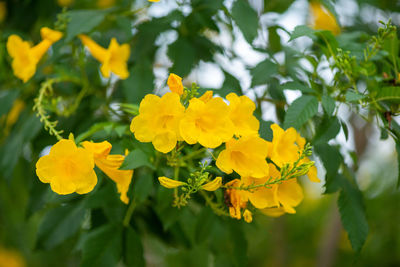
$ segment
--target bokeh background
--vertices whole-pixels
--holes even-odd
[[[290,34],[297,25],[310,25],[312,18],[307,0],[248,0],[242,9],[231,0],[163,0],[157,2],[122,0],[74,0],[10,0],[0,2],[0,113],[2,119],[0,145],[0,245],[4,250],[13,251],[29,266],[79,266],[84,237],[74,233],[64,235],[63,242],[58,242],[56,231],[67,232],[70,226],[64,222],[50,221],[47,229],[53,233],[50,237],[40,233],[47,230],[42,224],[44,214],[65,200],[48,191],[45,185],[40,184],[35,174],[34,163],[43,150],[56,141],[46,133],[32,111],[32,103],[40,83],[46,75],[60,75],[74,72],[74,63],[68,58],[73,48],[79,41],[68,37],[71,25],[64,17],[69,14],[76,27],[91,26],[90,35],[106,47],[111,36],[131,45],[130,76],[126,81],[119,82],[113,97],[107,100],[107,109],[115,110],[120,102],[138,103],[144,95],[151,92],[162,93],[167,91],[166,80],[170,71],[184,77],[184,84],[188,86],[195,82],[203,89],[217,89],[216,93],[223,96],[232,91],[246,95],[255,100],[265,96],[272,100],[257,103],[263,120],[278,122],[282,119],[276,99],[290,103],[300,95],[300,90],[279,91],[280,83],[311,74],[313,67],[304,57],[308,55],[318,55],[317,75],[329,85],[336,75],[329,67],[329,60],[321,54],[311,39],[304,37],[289,42]],[[357,114],[367,113],[342,104],[336,114],[348,125],[349,137],[342,131],[329,144],[339,146],[345,161],[353,167],[359,187],[363,191],[370,233],[360,254],[354,252],[341,225],[340,217],[336,203],[338,194],[324,194],[324,182],[317,185],[304,180],[305,199],[294,214],[272,219],[258,214],[251,224],[233,222],[217,217],[207,209],[194,219],[189,211],[172,212],[171,218],[161,218],[164,228],[156,220],[147,199],[157,199],[157,191],[152,184],[140,184],[143,205],[135,212],[135,224],[142,243],[136,249],[144,258],[139,257],[135,264],[140,267],[144,261],[149,266],[400,266],[400,193],[396,186],[398,174],[394,140],[390,138],[382,141],[380,129]],[[361,50],[367,36],[376,34],[380,20],[386,21],[391,18],[394,25],[400,25],[400,0],[338,0],[329,3],[343,31],[337,38],[351,50]],[[38,72],[30,83],[24,84],[13,77],[10,60],[5,48],[7,37],[11,34],[18,34],[26,40],[39,41],[39,29],[44,26],[54,27],[56,20],[61,28],[66,27],[67,37],[52,47],[48,60],[41,62]],[[95,91],[92,96],[85,97],[75,115],[59,116],[59,127],[80,134],[93,123],[113,115],[99,103],[101,92]],[[100,77],[94,60],[89,60],[91,82],[94,88],[105,88],[107,81]],[[111,217],[124,207],[111,201],[104,214]],[[15,101],[22,101],[20,112],[16,112],[8,125],[9,113]],[[64,105],[70,105],[68,96],[76,93],[77,88],[64,88]],[[273,57],[277,64],[264,65],[261,76],[257,66],[267,58]],[[91,119],[83,118],[87,109],[103,111]],[[316,156],[319,177],[323,179],[326,171]],[[79,231],[84,232],[89,228],[84,221]],[[88,213],[79,211],[78,217],[86,218]],[[77,10],[90,10],[84,17]],[[15,257],[4,252],[3,259]],[[134,175],[147,175],[145,170]],[[11,261],[0,266],[13,266]],[[99,212],[91,216],[105,216]]]

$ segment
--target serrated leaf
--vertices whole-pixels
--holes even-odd
[[[321,100],[322,106],[328,116],[331,116],[333,113],[335,109],[335,100],[329,96],[325,95],[323,95]]]
[[[340,131],[341,126],[338,119],[336,117],[330,118],[325,117],[321,123],[319,124],[314,137],[313,143],[315,144],[326,143],[330,140],[336,137],[337,135]]]
[[[46,249],[50,249],[60,244],[73,235],[78,231],[81,225],[84,218],[85,210],[81,205],[67,205],[58,207],[46,213],[45,217],[43,219],[39,228],[38,235],[38,240],[39,246],[42,246]]]
[[[247,42],[251,44],[253,40],[257,37],[258,31],[258,17],[256,11],[250,6],[248,1],[242,0],[238,0],[234,2],[231,13],[234,20],[243,34]]]
[[[347,102],[359,102],[357,101],[361,100],[365,98],[365,96],[358,93],[359,92],[351,91],[350,90],[346,92],[345,97]]]
[[[83,33],[88,33],[102,22],[107,14],[112,10],[110,9],[106,10],[74,10],[67,13],[69,21],[66,32],[67,32],[66,37],[67,42],[71,41],[76,35]]]
[[[367,237],[369,229],[368,228],[368,224],[366,218],[362,195],[361,191],[354,185],[350,184],[346,179],[342,179],[342,189],[339,196],[338,201],[338,205],[341,217],[342,224],[348,235],[351,244],[353,248],[356,252],[360,252]]]
[[[290,37],[289,42],[300,37],[305,36],[312,38],[316,37],[314,36],[315,30],[312,29],[305,25],[299,25],[301,26],[296,26],[294,30],[291,34]]]
[[[108,224],[97,228],[89,233],[84,241],[82,251],[82,258],[81,267],[95,267],[116,266],[120,259],[121,249],[121,227],[114,225]]]
[[[281,88],[286,90],[299,90],[304,93],[313,93],[314,91],[313,89],[298,82],[294,81],[290,81],[283,84],[281,84]]]
[[[125,262],[128,267],[136,267],[145,266],[145,262],[143,252],[143,248],[142,243],[140,237],[136,232],[135,230],[130,227],[128,227],[126,232],[125,247]]]
[[[156,168],[150,163],[148,155],[140,149],[136,149],[132,151],[126,156],[124,161],[120,168],[122,170],[128,170],[135,169],[139,167],[146,166],[152,169]]]
[[[304,95],[295,100],[289,107],[286,113],[284,123],[284,128],[286,129],[290,127],[295,127],[293,128],[299,129],[304,123],[315,115],[318,111],[318,100],[314,96]]]
[[[267,58],[266,60],[265,60],[261,62],[252,69],[250,71],[252,77],[252,81],[251,85],[252,87],[258,85],[266,84],[271,78],[271,76],[277,72],[278,68],[276,64]]]
[[[315,151],[318,155],[321,160],[326,171],[325,182],[325,194],[336,192],[340,188],[340,184],[338,180],[341,177],[338,177],[338,172],[340,165],[342,161],[342,157],[338,149],[338,148],[329,145],[325,143],[326,144],[319,144],[314,146]]]
[[[375,98],[376,101],[391,100],[398,102],[400,101],[400,87],[392,86],[388,87],[384,87],[380,89],[376,97]]]

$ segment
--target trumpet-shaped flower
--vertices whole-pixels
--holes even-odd
[[[44,27],[40,31],[42,39],[43,39],[40,43],[33,47],[26,41],[23,41],[19,36],[15,35],[10,35],[7,41],[7,50],[9,54],[12,58],[12,65],[13,71],[15,76],[22,80],[23,82],[27,82],[35,73],[37,64],[53,43],[57,41],[62,37],[62,33],[57,31],[52,30],[48,28]]]
[[[213,98],[213,91],[209,90],[207,91],[206,91],[203,95],[198,98],[199,99],[205,103],[206,103]]]
[[[267,187],[258,187],[246,192],[249,200],[253,206],[259,209],[272,208],[278,208],[283,207],[284,212],[291,213],[295,213],[295,207],[302,201],[303,197],[303,193],[301,187],[293,177],[292,179],[286,180],[276,184],[272,184]],[[273,164],[269,164],[269,176],[264,178],[242,177],[242,182],[244,186],[256,185],[260,185],[265,183],[269,181],[274,181],[280,178],[280,173]]]
[[[336,35],[340,33],[340,28],[334,15],[325,8],[321,3],[317,2],[311,2],[310,5],[310,11],[312,18],[312,27],[317,30],[328,30],[332,32],[332,33]]]
[[[259,122],[253,114],[256,107],[254,103],[251,99],[246,96],[238,96],[234,93],[231,93],[226,96],[226,99],[230,102],[229,106],[230,110],[230,118],[234,125],[235,130],[234,134],[239,137],[244,136],[257,134],[259,129]]]
[[[146,95],[144,99],[141,101],[139,109],[139,115],[134,118],[131,123],[130,129],[135,136],[135,138],[141,142],[152,142],[156,150],[165,153],[170,152],[176,145],[177,141],[182,139],[179,133],[179,125],[180,121],[183,116],[185,109],[181,102],[178,94],[172,93],[167,93],[161,97],[151,94]]]
[[[95,165],[102,171],[111,179],[116,183],[118,192],[120,193],[120,197],[121,201],[128,205],[129,199],[127,195],[132,178],[133,170],[118,170],[124,161],[125,156],[121,155],[109,155],[112,146],[109,142],[105,141],[99,143],[95,143],[86,141],[82,143],[83,147],[93,155]]]
[[[181,95],[183,94],[183,90],[184,88],[182,82],[182,78],[179,76],[175,74],[171,73],[168,78],[167,83],[172,93],[173,92],[179,94],[177,95]]]
[[[219,169],[228,174],[232,173],[233,170],[237,172],[240,176],[245,177],[250,176],[256,178],[268,177],[269,169],[266,159],[268,152],[268,142],[256,135],[239,138],[238,140],[233,138],[226,143],[226,149],[220,153],[217,159],[216,164]]]
[[[49,154],[40,158],[36,164],[36,172],[39,179],[44,183],[50,183],[51,189],[55,192],[62,195],[76,192],[79,194],[84,194],[92,191],[97,182],[97,177],[94,170],[94,162],[92,154],[88,151],[82,148],[78,148],[72,140],[61,139],[50,150]]]
[[[104,77],[109,78],[111,72],[117,75],[122,79],[125,79],[129,77],[129,73],[127,67],[127,62],[129,58],[130,54],[130,48],[128,44],[119,45],[115,38],[112,38],[108,48],[106,49],[99,45],[86,35],[81,34],[79,37],[84,45],[88,48],[93,57],[97,59],[102,64],[101,68],[101,72]]]
[[[229,108],[222,98],[217,97],[215,98],[211,98],[209,101],[205,102],[196,98],[191,99],[188,107],[183,118],[182,119],[180,125],[180,134],[187,143],[194,144],[198,142],[203,146],[209,148],[213,148],[217,147],[228,140],[233,136],[233,125],[229,118]]]
[[[268,143],[269,147],[269,157],[277,166],[281,167],[285,164],[289,163],[290,164],[295,162],[299,158],[299,154],[304,148],[306,142],[304,138],[300,136],[294,128],[290,128],[285,131],[276,124],[272,124],[271,128],[273,132],[273,141]],[[315,166],[311,166],[307,174],[310,180],[314,182],[320,182],[317,176],[317,171]],[[305,163],[309,162],[309,158],[305,158],[299,163]]]

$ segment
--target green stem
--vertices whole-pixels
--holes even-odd
[[[131,218],[133,214],[136,204],[136,202],[132,200],[126,212],[125,216],[123,220],[123,225],[124,227],[128,227],[130,223]]]

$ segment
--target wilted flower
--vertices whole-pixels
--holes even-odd
[[[111,179],[116,183],[118,192],[120,193],[120,197],[121,201],[128,205],[129,199],[127,195],[132,178],[133,170],[119,170],[126,156],[120,155],[109,155],[111,150],[112,146],[109,142],[105,141],[98,143],[90,142],[86,141],[82,143],[84,148],[93,154],[95,165],[107,175]]]
[[[161,97],[151,94],[146,95],[144,99],[141,101],[139,109],[139,115],[132,119],[130,129],[132,133],[134,133],[136,139],[142,142],[152,142],[156,150],[165,153],[170,152],[176,145],[177,141],[182,139],[179,133],[179,124],[185,110],[184,106],[180,102],[179,95],[172,93],[168,93]]]
[[[74,141],[70,140],[62,139],[55,144],[50,150],[50,154],[40,158],[36,164],[36,174],[43,183],[50,183],[51,189],[58,194],[69,194],[76,192],[79,194],[84,194],[92,191],[97,182],[97,177],[94,169],[94,162],[93,155],[88,151],[75,145]]]
[[[97,59],[102,65],[100,70],[103,76],[107,78],[110,77],[111,72],[119,76],[121,79],[125,79],[129,77],[129,73],[127,67],[127,62],[129,58],[130,54],[130,48],[128,44],[119,45],[116,39],[112,38],[108,48],[107,49],[103,48],[86,35],[81,34],[79,37],[84,45],[88,48],[93,57]]]
[[[9,54],[13,59],[12,64],[13,71],[15,76],[26,82],[35,74],[37,65],[40,60],[54,42],[58,41],[62,36],[61,32],[52,30],[46,27],[42,27],[40,33],[43,40],[40,43],[33,47],[26,41],[23,41],[19,36],[15,35],[10,35],[7,41],[7,50]]]

